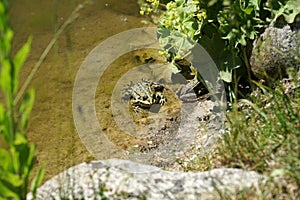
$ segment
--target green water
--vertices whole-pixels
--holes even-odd
[[[72,93],[74,80],[77,72],[82,62],[89,52],[103,40],[113,35],[128,29],[145,26],[140,22],[145,19],[138,15],[138,6],[135,0],[94,0],[83,8],[78,15],[77,19],[65,30],[36,73],[30,86],[36,89],[36,99],[30,119],[28,130],[28,135],[29,139],[37,144],[38,150],[36,162],[38,166],[45,165],[46,171],[45,180],[67,168],[78,163],[92,159],[92,155],[86,149],[80,140],[74,126],[72,111]],[[21,85],[29,74],[42,53],[52,38],[55,31],[63,24],[70,14],[79,3],[84,1],[66,0],[16,0],[11,1],[10,18],[11,23],[15,32],[14,45],[15,49],[19,48],[26,41],[29,36],[33,37],[31,53],[21,73]]]

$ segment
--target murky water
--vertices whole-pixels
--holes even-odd
[[[93,0],[91,4],[87,4],[80,12],[76,20],[65,30],[56,43],[35,75],[30,87],[36,88],[36,99],[30,119],[28,130],[28,136],[30,140],[35,142],[38,148],[37,159],[37,166],[45,165],[46,171],[45,180],[65,169],[78,163],[92,159],[91,153],[88,152],[80,140],[74,126],[72,111],[72,93],[74,80],[77,72],[82,62],[89,52],[103,40],[115,34],[128,29],[145,26],[140,21],[144,19],[138,13],[138,6],[135,0]],[[21,85],[28,75],[44,50],[52,38],[55,31],[68,17],[74,8],[83,1],[67,0],[51,0],[53,1],[29,0],[26,1],[18,0],[11,1],[10,20],[15,32],[14,44],[14,48],[17,49],[26,41],[29,36],[33,37],[31,53],[22,71],[21,78]]]

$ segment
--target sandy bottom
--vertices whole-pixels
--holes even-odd
[[[37,154],[36,167],[45,166],[46,171],[44,181],[69,167],[79,163],[93,159],[92,153],[87,150],[78,135],[74,125],[72,110],[72,94],[74,81],[78,70],[82,62],[89,52],[103,40],[113,35],[128,29],[145,26],[140,22],[145,19],[138,15],[138,6],[135,0],[98,0],[93,3],[85,6],[80,12],[77,18],[62,34],[35,75],[30,87],[34,88],[36,92],[36,97],[34,106],[30,117],[28,129],[28,136],[31,141],[37,144],[38,151]],[[15,32],[14,45],[14,49],[19,49],[29,36],[33,37],[32,47],[30,55],[22,70],[20,83],[22,84],[31,71],[34,65],[52,38],[55,31],[68,17],[74,8],[82,1],[70,0],[60,0],[46,1],[34,0],[26,1],[16,0],[11,2],[10,19],[12,25]],[[114,128],[113,122],[109,116],[112,112],[109,110],[110,104],[109,96],[114,84],[114,80],[117,80],[119,75],[129,69],[120,67],[120,70],[112,70],[107,71],[106,80],[100,80],[106,83],[104,87],[99,87],[96,98],[97,108],[97,114],[100,122],[104,129],[110,130],[109,137],[115,142],[123,148],[132,144],[132,137],[127,138],[123,135],[119,135]],[[130,62],[126,57],[125,60],[117,61],[129,67]]]

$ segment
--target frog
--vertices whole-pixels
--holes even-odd
[[[162,84],[143,78],[141,81],[138,81],[134,84],[132,81],[128,84],[123,87],[121,97],[122,102],[129,102],[135,112],[139,112],[141,108],[142,109],[149,109],[153,106],[158,104],[158,105],[162,106],[162,105],[166,104],[167,100],[164,95],[163,92],[165,88]]]

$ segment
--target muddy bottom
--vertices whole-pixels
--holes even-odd
[[[82,162],[94,159],[92,153],[88,151],[78,136],[74,124],[72,110],[72,96],[73,86],[77,71],[84,59],[92,49],[105,39],[113,35],[129,29],[145,26],[141,21],[146,19],[139,15],[139,9],[135,0],[105,0],[107,1],[97,0],[85,5],[83,9],[79,12],[75,21],[62,33],[42,64],[35,75],[30,85],[36,92],[36,96],[34,106],[29,119],[28,134],[29,140],[37,144],[37,154],[36,167],[45,166],[45,177],[44,181],[69,167]],[[33,67],[53,37],[54,33],[65,21],[78,4],[84,2],[77,0],[59,0],[48,1],[32,0],[26,1],[17,0],[11,1],[10,16],[10,20],[15,33],[13,49],[19,49],[29,36],[33,37],[30,54],[21,72],[21,77],[20,84],[23,84],[25,79],[30,73]],[[98,104],[102,106],[107,104],[104,99],[103,103]],[[105,93],[110,88],[103,88]],[[107,73],[111,76],[116,76],[112,73]],[[110,126],[108,122],[106,128],[109,129]],[[104,113],[105,117],[110,114]]]
[[[163,93],[167,101],[164,105],[155,104],[150,108],[141,108],[136,112],[129,102],[121,102],[120,94],[123,87],[130,82],[124,78],[124,80],[120,79],[120,78],[133,69],[140,66],[142,70],[146,70],[157,63],[163,63],[164,59],[159,55],[157,50],[147,50],[141,50],[130,53],[121,57],[108,68],[101,78],[99,83],[96,95],[96,110],[100,125],[104,133],[110,141],[123,150],[128,151],[135,147],[141,147],[153,142],[150,138],[153,133],[162,129],[171,121],[176,121],[180,113],[180,104],[175,94],[171,88],[165,88]],[[137,81],[147,78],[147,73],[140,73],[144,75],[138,75]],[[144,62],[150,57],[154,60],[150,63]],[[138,74],[137,70],[132,72],[134,74]],[[162,66],[167,68],[169,66]],[[158,81],[156,80],[150,80],[151,81]]]
[[[72,109],[72,94],[76,75],[82,63],[92,49],[104,40],[116,34],[129,29],[146,26],[141,21],[146,20],[138,14],[139,10],[136,0],[95,0],[88,4],[81,10],[76,19],[62,34],[36,73],[30,85],[36,92],[35,103],[29,119],[28,134],[29,140],[37,144],[37,150],[36,169],[43,165],[46,171],[44,181],[48,179],[71,166],[94,159],[93,152],[87,148],[80,138],[74,125]],[[109,66],[100,79],[96,93],[95,106],[96,113],[101,129],[107,138],[124,153],[124,157],[136,154],[136,159],[143,161],[142,153],[148,161],[163,152],[166,159],[170,153],[181,149],[181,144],[188,144],[195,138],[192,134],[196,132],[193,127],[182,127],[182,134],[173,135],[177,130],[180,120],[178,116],[185,116],[180,113],[181,105],[174,93],[174,88],[166,86],[165,95],[168,101],[160,109],[136,113],[132,111],[129,105],[115,102],[117,92],[128,81],[124,80],[120,82],[120,78],[124,76],[135,81],[139,80],[143,77],[137,75],[133,76],[130,72],[137,66],[151,64],[151,57],[158,62],[164,62],[156,51],[149,50],[137,51],[122,56]],[[81,1],[77,0],[59,0],[47,1],[33,0],[27,1],[15,0],[11,2],[10,17],[15,34],[13,49],[19,49],[29,36],[33,37],[31,52],[21,72],[20,84],[22,85],[57,30]],[[170,72],[164,68],[157,73],[153,73],[154,81],[161,80],[160,76]],[[155,155],[151,154],[152,151],[157,153]],[[179,145],[177,141],[183,141]]]

